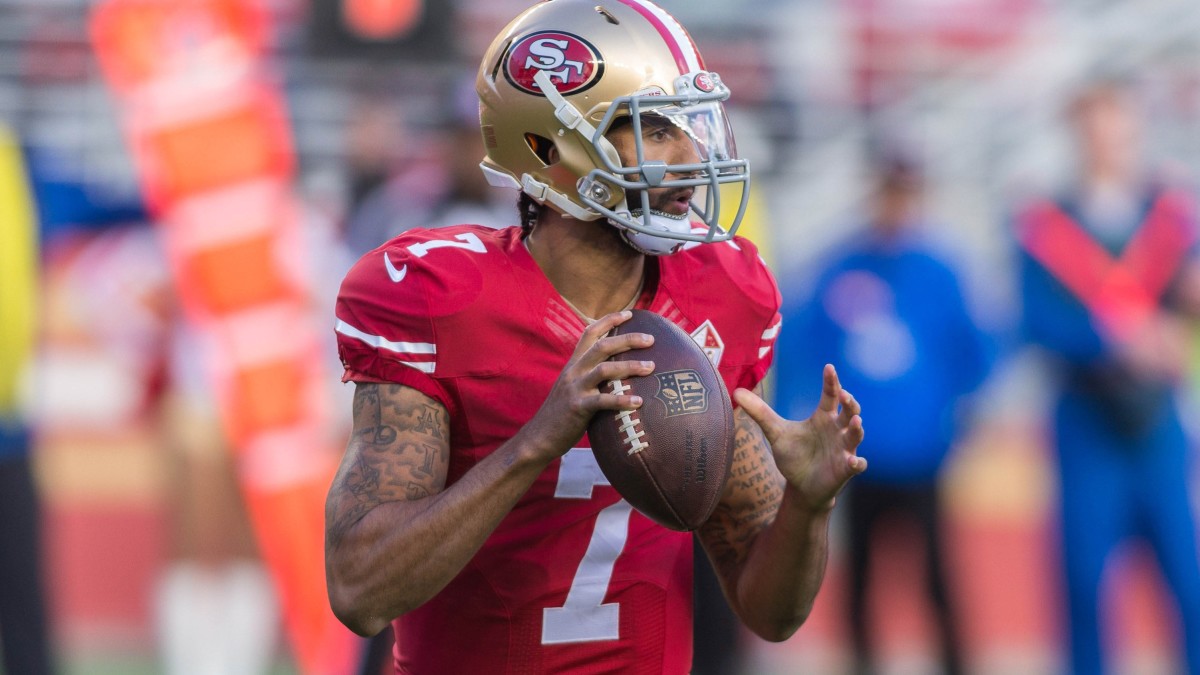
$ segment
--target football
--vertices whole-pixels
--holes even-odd
[[[656,369],[649,375],[610,381],[601,385],[602,392],[638,395],[644,400],[641,408],[631,411],[601,411],[591,419],[587,433],[598,465],[610,483],[626,501],[649,518],[670,529],[682,531],[694,530],[706,521],[718,503],[729,474],[733,451],[733,415],[729,394],[719,374],[701,348],[681,328],[655,313],[632,309],[633,317],[612,330],[611,335],[635,332],[651,334],[656,339],[650,347],[616,354],[613,359],[653,360]]]

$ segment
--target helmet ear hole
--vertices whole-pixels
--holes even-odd
[[[553,163],[552,151],[554,150],[554,143],[545,137],[530,133],[526,133],[524,136],[526,143],[534,154],[544,166],[548,166]]]

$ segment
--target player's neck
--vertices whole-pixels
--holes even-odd
[[[645,257],[629,248],[620,238],[615,229],[604,223],[565,219],[555,212],[547,211],[525,242],[531,254],[549,281],[570,306],[585,319],[594,319],[626,308],[634,302],[641,289],[645,266]]]

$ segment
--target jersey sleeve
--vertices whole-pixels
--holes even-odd
[[[749,339],[755,342],[756,351],[749,365],[738,376],[735,386],[752,390],[766,377],[775,357],[775,347],[782,325],[780,309],[782,299],[775,277],[753,243],[743,237],[736,237],[732,242],[737,245],[722,251],[722,260],[741,297],[738,302],[747,313],[748,330],[754,330]]]
[[[393,383],[411,386],[451,409],[451,398],[438,380],[431,375],[436,368],[437,346],[435,324],[430,311],[427,291],[428,281],[418,266],[410,264],[410,255],[403,245],[402,237],[364,255],[352,268],[342,283],[335,308],[338,353],[344,368],[343,381]]]
[[[771,320],[761,334],[759,346],[759,359],[750,371],[745,384],[738,385],[746,388],[751,389],[764,379],[775,358],[775,347],[782,325],[782,317],[777,308]]]

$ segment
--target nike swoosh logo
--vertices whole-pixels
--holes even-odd
[[[398,271],[394,266],[386,252],[384,253],[385,265],[389,277],[392,282],[399,283],[405,278],[407,271],[407,266],[405,263]]]

